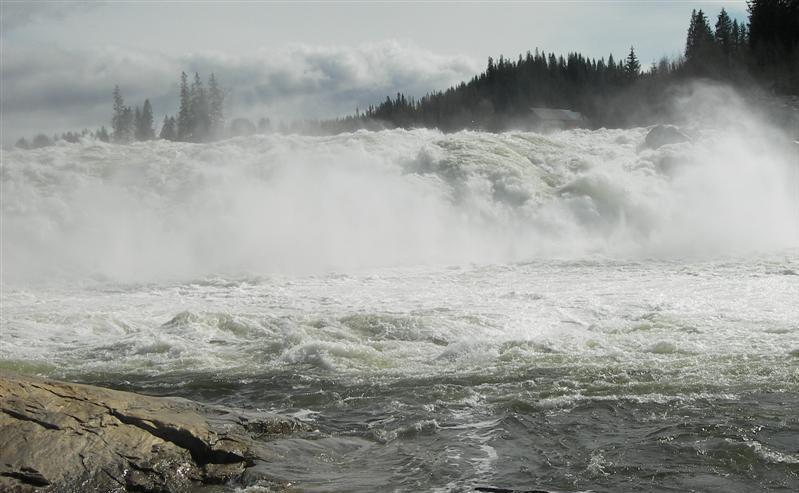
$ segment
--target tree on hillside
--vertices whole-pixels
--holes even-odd
[[[119,141],[117,142],[126,143],[132,141],[134,134],[134,115],[132,110],[130,106],[126,106],[123,111],[120,120],[123,132]]]
[[[713,52],[715,48],[714,36],[708,23],[708,19],[700,8],[700,11],[693,10],[686,40],[685,58],[689,68],[695,72],[701,72],[706,70],[706,65],[713,57]]]
[[[115,142],[125,143],[130,141],[133,136],[133,115],[130,107],[125,105],[118,84],[113,91],[113,98],[114,102],[113,106],[112,127],[112,137]]]
[[[155,138],[155,132],[153,126],[154,125],[152,108],[149,99],[145,99],[144,103],[136,124],[136,139],[142,141],[151,140]]]
[[[790,93],[799,94],[799,0],[752,0],[748,2],[749,14],[749,31],[748,40],[754,62],[765,80],[769,80],[773,89]]]
[[[635,81],[638,77],[640,73],[641,66],[639,61],[634,51],[634,47],[631,46],[630,52],[626,60],[624,67],[625,78],[630,82]]]
[[[33,139],[29,148],[34,149],[49,146],[53,144],[53,138],[52,140],[46,135],[41,133],[36,135]]]
[[[209,128],[210,137],[213,138],[220,136],[224,127],[224,114],[223,110],[224,94],[219,86],[214,73],[211,73],[208,84]]]
[[[210,123],[208,97],[198,72],[196,73],[190,91],[190,111],[191,133],[189,140],[193,142],[201,142],[206,140],[209,134]]]
[[[180,95],[179,108],[177,120],[177,140],[182,141],[187,141],[191,134],[191,104],[190,93],[187,76],[185,72],[181,72],[180,91]]]
[[[143,140],[141,135],[142,119],[141,115],[141,111],[138,105],[134,108],[134,140]]]
[[[164,118],[160,132],[159,137],[161,139],[173,141],[177,140],[178,137],[175,118],[167,115]]]
[[[104,126],[101,126],[101,127],[94,135],[97,139],[103,142],[108,142],[110,141],[110,137],[107,130]]]
[[[724,56],[726,62],[729,63],[731,54],[733,53],[735,44],[737,41],[737,31],[736,34],[736,38],[733,37],[733,23],[723,7],[717,17],[717,21],[715,27],[714,40]],[[737,28],[737,22],[735,26]]]

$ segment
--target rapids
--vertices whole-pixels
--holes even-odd
[[[480,486],[568,491],[609,490],[795,491],[799,484],[799,179],[794,150],[765,128],[740,125],[727,128],[688,128],[693,141],[650,149],[643,145],[648,129],[567,131],[550,134],[385,130],[324,137],[264,135],[205,144],[154,142],[120,145],[86,142],[28,151],[2,150],[2,296],[0,366],[18,371],[293,415],[318,427],[317,436],[280,441],[269,473],[315,491],[471,491]],[[231,485],[247,492],[267,491],[257,485]]]

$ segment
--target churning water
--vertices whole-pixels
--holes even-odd
[[[447,135],[431,130],[364,132],[327,137],[259,136],[200,145],[158,142],[122,146],[97,143],[69,144],[33,151],[4,151],[2,175],[2,337],[0,365],[19,371],[293,415],[312,424],[319,431],[272,444],[279,456],[265,467],[272,475],[318,491],[471,491],[479,486],[566,491],[795,491],[799,486],[799,196],[795,152],[768,133],[742,125],[722,130],[690,129],[694,141],[651,149],[642,145],[648,129],[489,134],[470,131]]]

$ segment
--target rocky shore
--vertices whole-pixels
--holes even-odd
[[[158,398],[91,386],[34,378],[0,371],[0,492],[80,492],[97,491],[178,492],[199,491],[221,484],[268,484],[272,490],[285,490],[289,485],[254,472],[253,465],[267,463],[274,454],[269,448],[269,440],[305,430],[303,425],[288,418],[253,414],[208,406],[177,398]]]

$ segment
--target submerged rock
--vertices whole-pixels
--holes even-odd
[[[259,438],[290,433],[304,428],[298,422],[282,417],[256,418],[176,398],[157,398],[91,386],[46,380],[0,372],[0,492],[46,491],[50,492],[111,491],[181,492],[199,490],[203,485],[240,481],[251,466],[270,457],[268,443],[252,440],[255,431]],[[250,481],[270,478],[249,477]]]
[[[691,141],[690,137],[681,131],[678,127],[671,125],[657,125],[650,130],[645,139],[645,146],[654,150],[666,145]]]

